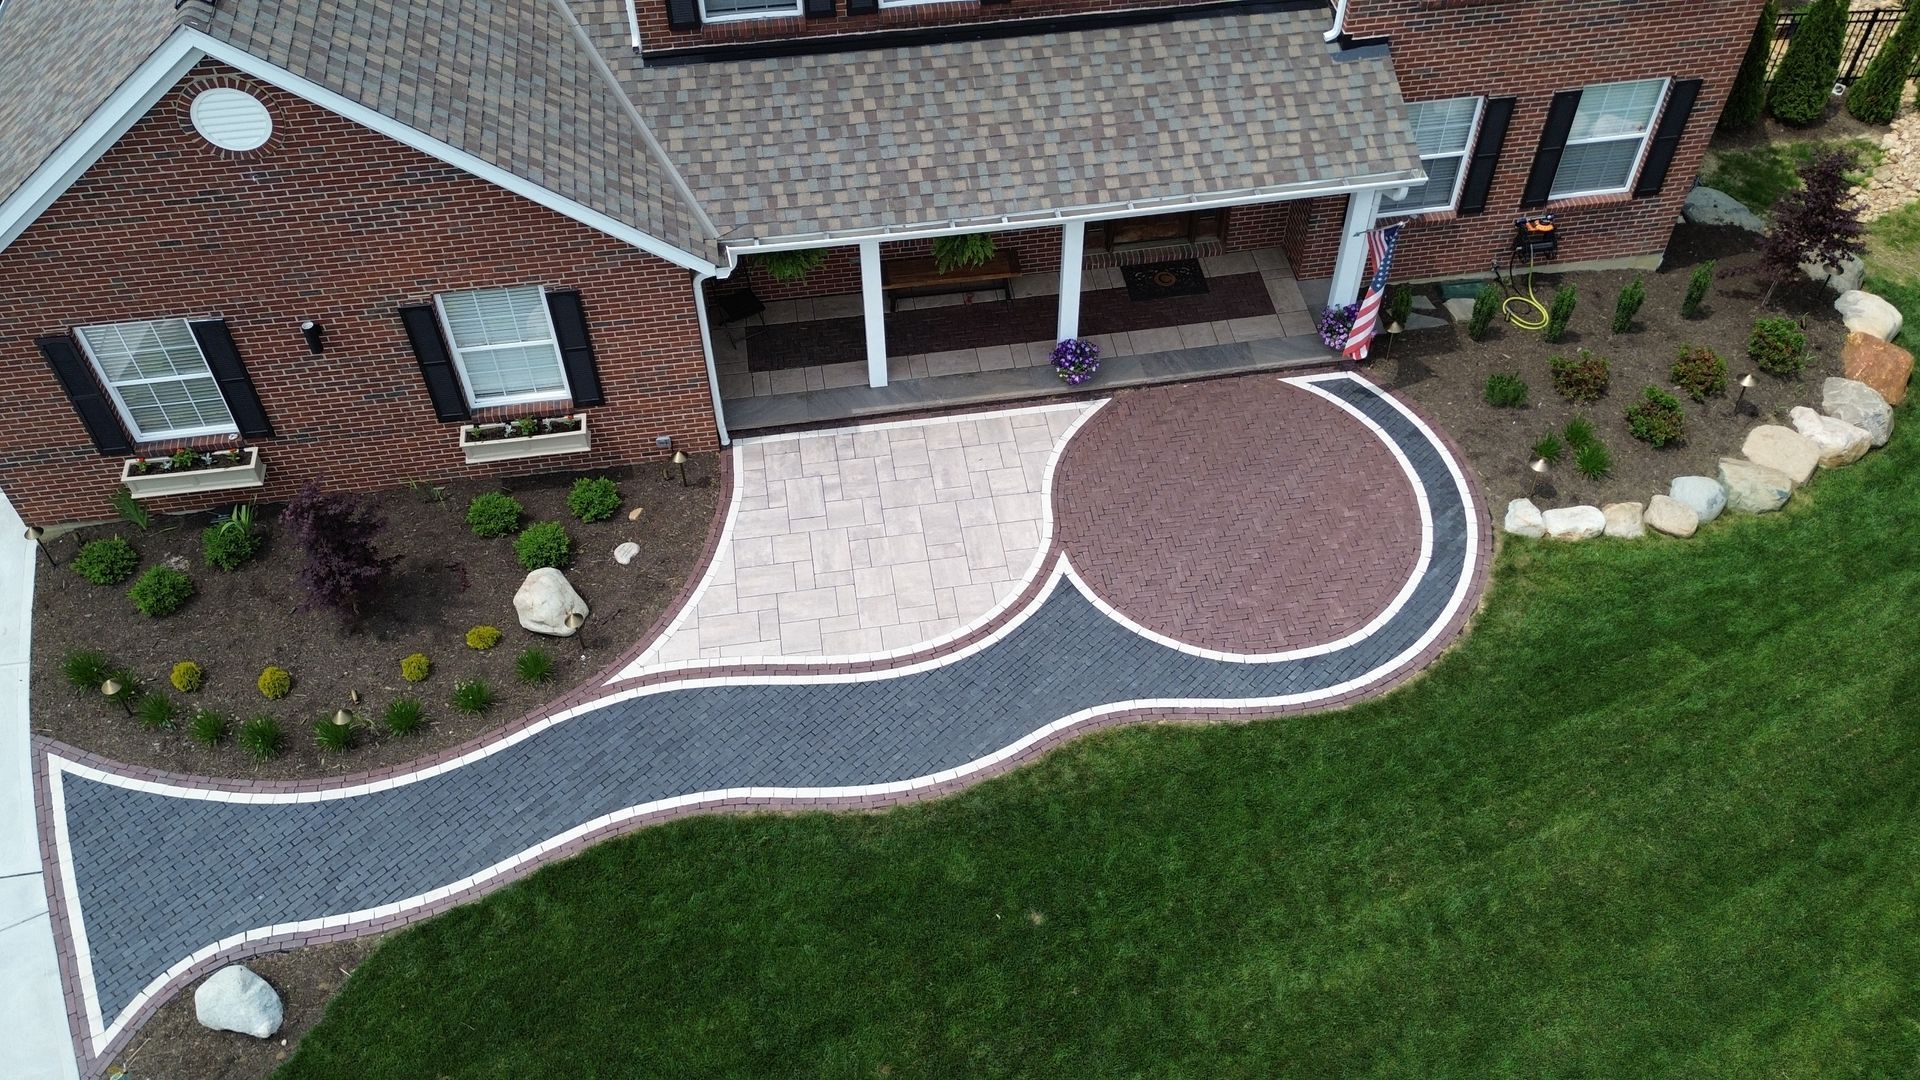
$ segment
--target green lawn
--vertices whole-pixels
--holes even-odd
[[[1716,525],[1694,542],[1507,544],[1490,602],[1471,637],[1419,682],[1349,711],[1247,725],[1129,729],[1089,739],[954,799],[877,815],[697,819],[639,832],[391,939],[357,972],[281,1077],[490,1077],[1757,1077],[1914,1075],[1920,1064],[1920,426],[1909,417],[1887,450],[1816,483],[1781,516]]]
[[[1862,167],[1858,179],[1863,181],[1884,158],[1884,152],[1876,140],[1863,138],[1841,140],[1774,141],[1743,148],[1713,149],[1703,166],[1701,183],[1729,194],[1759,215],[1766,216],[1778,198],[1799,185],[1797,170],[1817,153],[1839,148],[1848,151]]]

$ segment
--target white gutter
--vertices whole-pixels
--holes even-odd
[[[626,10],[630,39],[630,47],[636,52],[640,50],[642,46],[641,32],[637,16],[636,0],[626,0]]]
[[[1349,0],[1335,0],[1334,20],[1331,28],[1323,34],[1323,40],[1329,43],[1337,41],[1344,33],[1344,22]]]
[[[716,274],[697,271],[693,275],[693,292],[717,434],[720,446],[725,447],[730,445],[730,436],[724,416],[723,401],[718,381],[717,368],[712,347],[707,309],[704,296],[704,283]]]

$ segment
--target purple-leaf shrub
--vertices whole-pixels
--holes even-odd
[[[308,596],[303,608],[331,607],[347,620],[358,616],[362,599],[380,582],[399,558],[380,554],[373,541],[388,522],[363,497],[324,493],[311,481],[304,485],[287,505],[281,520],[299,540],[306,556],[298,577]]]
[[[1076,386],[1087,382],[1098,372],[1100,364],[1098,346],[1084,338],[1069,338],[1059,342],[1052,351],[1051,360],[1058,376],[1069,385]]]
[[[1856,163],[1846,151],[1836,150],[1815,156],[1798,170],[1803,185],[1780,198],[1773,207],[1772,222],[1761,243],[1761,264],[1770,281],[1763,304],[1769,303],[1777,285],[1799,276],[1802,264],[1816,264],[1837,273],[1848,259],[1864,253],[1863,229],[1852,194],[1854,182],[1845,175]]]

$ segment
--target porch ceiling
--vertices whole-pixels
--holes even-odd
[[[1422,175],[1390,58],[1382,53],[1340,56],[1322,40],[1326,11],[1229,12],[1140,26],[1080,30],[1006,39],[636,69],[625,72],[638,104],[729,242],[945,223],[1285,185],[1335,183],[1356,178],[1416,180]]]

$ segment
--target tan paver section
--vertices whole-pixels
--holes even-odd
[[[688,610],[655,647],[622,672],[626,678],[666,666],[744,658],[861,657],[925,645],[975,624],[1016,593],[1038,568],[1038,556],[1051,540],[1045,484],[1048,466],[1072,425],[1096,403],[1080,403],[739,442],[737,492],[729,534]]]

